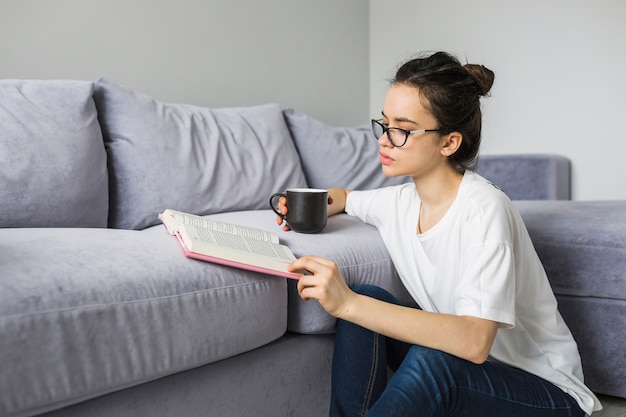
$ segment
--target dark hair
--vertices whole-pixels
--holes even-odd
[[[467,64],[463,65],[454,57],[444,52],[437,52],[429,56],[412,59],[401,66],[391,83],[402,84],[419,88],[421,96],[424,100],[423,105],[435,118],[443,135],[456,131],[462,134],[463,138],[459,149],[448,158],[458,172],[462,173],[475,166],[481,139],[481,129],[482,115],[479,101],[480,97],[488,95],[494,80],[494,72],[481,65]]]

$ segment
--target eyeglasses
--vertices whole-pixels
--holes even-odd
[[[374,134],[377,140],[385,133],[386,133],[388,139],[392,146],[397,147],[401,147],[405,145],[408,139],[409,135],[417,133],[432,132],[440,131],[442,129],[430,129],[408,130],[395,127],[388,127],[382,123],[382,120],[376,120],[372,119],[371,121],[373,134]]]

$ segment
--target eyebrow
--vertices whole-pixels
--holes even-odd
[[[412,120],[405,117],[402,117],[393,119],[396,123],[397,122],[403,123],[401,122],[410,123],[415,125],[419,125],[418,123]],[[381,111],[382,116],[385,118],[390,119],[385,115],[384,111]]]

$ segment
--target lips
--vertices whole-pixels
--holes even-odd
[[[380,162],[385,165],[389,164],[395,161],[394,160],[394,159],[382,151],[379,152],[380,158]]]

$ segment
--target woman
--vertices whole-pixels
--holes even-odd
[[[519,213],[505,194],[471,170],[479,149],[481,130],[480,97],[488,94],[495,74],[481,65],[461,65],[456,58],[441,52],[409,61],[399,69],[386,96],[380,120],[371,121],[379,144],[382,169],[387,176],[412,176],[412,183],[370,191],[329,190],[329,215],[345,212],[377,227],[404,284],[421,309],[402,306],[391,294],[375,286],[348,288],[334,262],[315,256],[302,257],[291,264],[292,271],[309,271],[297,284],[302,299],[317,299],[326,311],[338,319],[333,363],[331,416],[582,416],[600,408],[598,400],[585,385],[576,344],[558,312],[556,301]],[[396,372],[387,382],[387,365]],[[286,201],[281,199],[280,206],[286,214]]]

